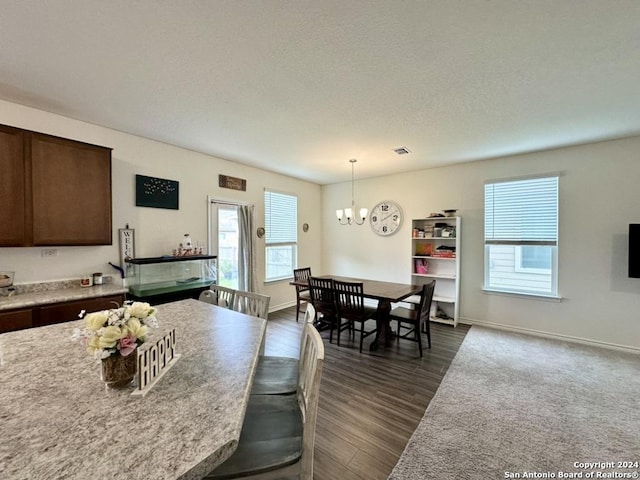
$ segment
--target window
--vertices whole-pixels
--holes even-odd
[[[521,246],[516,248],[515,254],[516,260],[516,271],[538,273],[551,273],[552,267],[552,247],[532,246]]]
[[[557,297],[558,186],[558,176],[491,183],[485,184],[485,290],[493,291]]]
[[[266,265],[265,281],[272,281],[293,278],[293,269],[297,267],[297,196],[265,190],[265,255]]]

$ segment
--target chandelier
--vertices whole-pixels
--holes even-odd
[[[356,159],[350,159],[349,161],[352,167],[351,186],[352,193],[351,198],[351,206],[343,209],[336,209],[336,215],[341,225],[350,225],[354,223],[361,226],[365,221],[368,210],[367,208],[359,208],[359,216],[355,216],[356,210],[354,199],[354,166],[357,161]]]

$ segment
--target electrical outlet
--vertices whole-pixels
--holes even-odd
[[[58,255],[58,249],[51,248],[49,249],[42,249],[41,252],[41,256],[44,257],[57,257]]]

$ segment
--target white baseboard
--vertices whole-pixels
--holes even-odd
[[[296,301],[294,299],[294,301],[281,304],[273,306],[270,306],[269,311],[269,313],[275,312],[286,308],[292,307],[296,305]]]
[[[586,345],[602,347],[636,354],[640,354],[640,348],[628,346],[577,337],[568,335],[558,334],[520,327],[515,327],[507,325],[477,320],[465,317],[460,319],[460,323],[471,325],[476,325],[502,330],[528,334],[546,338],[568,341]]]

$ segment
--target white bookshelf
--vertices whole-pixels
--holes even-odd
[[[425,284],[433,279],[437,280],[429,320],[456,326],[458,322],[459,312],[460,256],[460,229],[461,221],[460,217],[429,217],[412,220],[412,254],[411,261],[412,283],[417,284]]]

